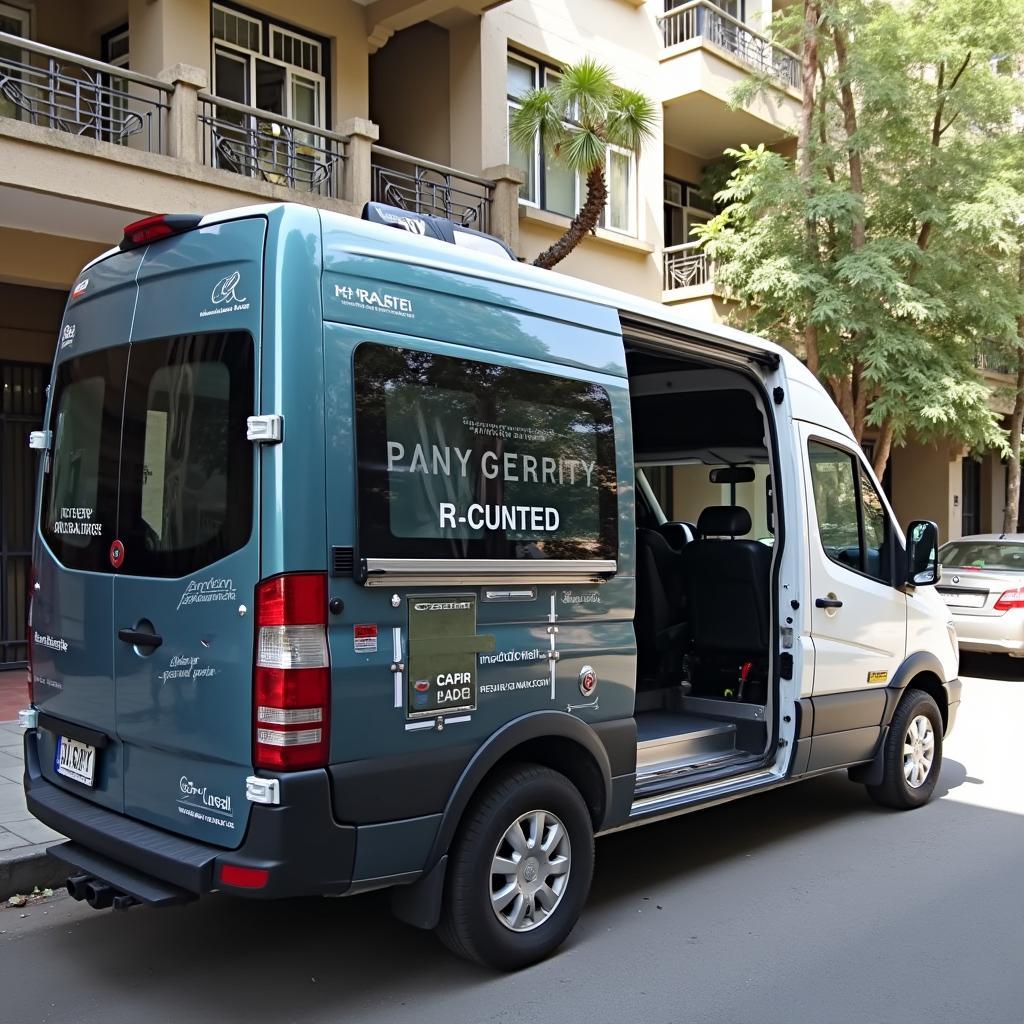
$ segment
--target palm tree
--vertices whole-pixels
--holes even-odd
[[[643,93],[616,85],[610,68],[586,56],[577,63],[565,67],[557,84],[552,88],[531,89],[519,99],[520,106],[509,120],[509,139],[514,146],[530,152],[539,133],[544,149],[570,170],[585,177],[587,190],[586,200],[563,235],[533,261],[536,266],[551,268],[567,256],[598,223],[607,199],[606,158],[609,144],[637,155],[643,142],[651,136],[656,119],[655,104]]]

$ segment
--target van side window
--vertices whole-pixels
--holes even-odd
[[[884,583],[891,583],[891,533],[888,516],[877,491],[860,462],[853,454],[816,441],[809,441],[810,472],[816,515],[821,542],[826,555],[835,562]]]
[[[246,420],[253,408],[253,359],[251,338],[243,332],[229,332],[132,343],[126,395],[118,530],[127,552],[122,574],[173,577],[186,575],[243,547],[251,533],[253,510],[253,446],[246,439]]]
[[[50,428],[53,432],[52,464],[44,479],[41,531],[58,560],[68,568],[95,571],[109,571],[108,549],[115,536],[117,483],[123,388],[127,350],[126,346],[91,353],[60,363],[56,376]]]
[[[355,350],[354,364],[360,557],[432,559],[614,559],[617,551],[617,495],[611,403],[605,389],[593,383],[413,350],[364,343]]]

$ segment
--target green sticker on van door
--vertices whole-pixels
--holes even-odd
[[[454,711],[475,710],[477,698],[477,653],[495,650],[494,635],[476,635],[477,597],[471,595],[419,595],[409,598],[409,631],[407,693],[407,715],[413,717],[433,715]]]

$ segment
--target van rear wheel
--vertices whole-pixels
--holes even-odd
[[[576,787],[562,774],[538,765],[516,765],[499,774],[468,810],[450,853],[443,914],[438,934],[448,947],[461,956],[501,970],[513,970],[537,962],[555,950],[568,937],[582,910],[590,887],[594,858],[593,827],[587,807]]]
[[[896,809],[912,809],[923,805],[931,799],[941,770],[943,725],[939,708],[931,695],[921,690],[910,689],[905,695],[894,714],[886,740],[883,755],[883,776],[881,784],[867,786],[868,793],[879,804]]]

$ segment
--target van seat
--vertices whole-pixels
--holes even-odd
[[[711,506],[703,510],[697,524],[698,537],[680,552],[688,609],[686,624],[690,649],[696,653],[765,656],[769,644],[770,610],[769,588],[772,553],[770,547],[753,540],[737,539],[750,532],[752,524],[749,512],[740,506]]]

